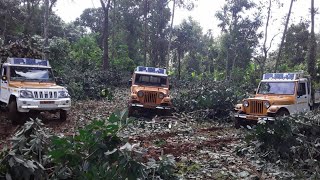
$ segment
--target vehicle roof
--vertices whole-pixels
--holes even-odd
[[[169,75],[165,74],[161,74],[157,73],[147,72],[135,71],[135,74],[149,75],[156,76],[166,77]]]
[[[298,82],[300,80],[307,81],[307,78],[302,78],[293,80],[287,79],[269,79],[261,80],[261,82]]]
[[[48,60],[39,59],[25,58],[17,58],[9,57],[5,63],[3,65],[9,66],[13,66],[30,67],[47,68],[51,68],[50,64]]]
[[[32,65],[24,65],[14,64],[4,63],[3,65],[7,66],[11,66],[26,67],[30,67],[43,68],[47,68],[45,69],[50,68],[52,67],[50,66],[46,66]]]

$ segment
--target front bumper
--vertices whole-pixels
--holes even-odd
[[[157,106],[151,105],[146,105],[135,103],[131,103],[133,104],[129,104],[129,106],[134,107],[146,108],[153,109],[157,109],[168,110],[173,109],[169,106],[159,106],[155,105]]]
[[[17,98],[17,110],[20,112],[29,112],[30,110],[43,111],[63,110],[70,110],[71,104],[71,100],[70,98],[50,99],[35,99],[21,98]]]
[[[247,120],[256,121],[262,120],[269,121],[274,121],[275,119],[274,117],[266,116],[251,115],[243,114],[235,114],[234,117],[243,119]]]

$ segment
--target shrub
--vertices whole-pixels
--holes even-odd
[[[0,154],[0,179],[102,179],[126,179],[130,180],[141,179],[145,179],[149,176],[153,177],[156,175],[163,178],[173,178],[173,170],[175,167],[174,157],[169,155],[162,156],[160,161],[149,160],[147,165],[143,164],[144,161],[142,152],[137,150],[138,144],[132,144],[123,142],[117,135],[120,130],[130,121],[127,116],[127,110],[117,111],[104,120],[96,120],[81,129],[73,136],[49,136],[43,127],[43,125],[39,119],[27,121],[11,140],[11,145],[10,149],[4,148]]]
[[[279,118],[273,124],[263,123],[259,123],[256,128],[252,133],[252,136],[259,141],[261,145],[257,146],[257,151],[268,155],[263,157],[272,162],[280,160],[290,167],[295,169],[297,174],[299,174],[303,177],[319,177],[320,171],[320,150],[319,152],[320,142],[319,138],[320,134],[320,115],[319,110],[311,112]]]
[[[178,111],[190,112],[193,111],[206,111],[205,118],[224,117],[224,118],[229,117],[229,114],[232,110],[236,102],[244,97],[243,91],[239,88],[235,86],[231,86],[228,82],[219,82],[208,79],[205,80],[199,79],[195,80],[191,80],[183,82],[179,82],[175,87],[179,87],[173,95],[174,99],[173,100],[174,105]]]

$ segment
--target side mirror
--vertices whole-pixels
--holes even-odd
[[[172,85],[169,85],[169,90],[173,89],[172,88]]]
[[[2,77],[2,81],[7,81],[7,78],[4,74]]]
[[[253,94],[257,94],[258,89],[256,87],[253,91]]]
[[[65,84],[62,78],[58,77],[55,77],[55,80],[56,84],[60,85],[64,85]]]
[[[131,78],[128,82],[128,86],[129,84],[131,87],[132,83],[132,79]]]

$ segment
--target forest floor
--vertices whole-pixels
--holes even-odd
[[[172,154],[176,161],[177,170],[176,174],[183,179],[277,179],[285,177],[292,177],[292,173],[283,171],[275,164],[271,164],[262,159],[254,153],[254,148],[246,145],[245,138],[249,130],[245,129],[235,129],[230,123],[221,123],[209,121],[199,121],[186,114],[175,114],[172,116],[159,116],[139,118],[119,133],[120,137],[132,143],[139,143],[138,147],[141,152],[145,152],[145,159],[151,158],[158,160],[161,155]],[[74,135],[78,129],[95,119],[102,119],[108,117],[111,113],[117,109],[122,109],[126,107],[128,96],[127,90],[121,89],[117,89],[114,99],[111,101],[102,100],[97,102],[92,100],[75,102],[72,107],[72,109],[69,113],[68,120],[61,123],[55,115],[45,114],[41,114],[41,118],[48,130],[55,134]],[[8,119],[6,112],[0,112],[0,149],[7,143],[9,139],[20,126],[12,126]]]

